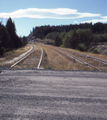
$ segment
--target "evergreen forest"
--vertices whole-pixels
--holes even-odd
[[[22,37],[22,38],[17,35],[16,32],[16,28],[14,23],[10,17],[7,21],[6,26],[3,25],[1,21],[0,24],[0,56],[4,56],[2,55],[7,51],[13,50],[21,47],[27,44],[27,38],[26,37]]]
[[[43,40],[46,39],[54,40],[54,44],[53,45],[57,46],[61,46],[63,47],[77,49],[83,51],[87,51],[90,47],[99,43],[103,43],[107,42],[107,24],[101,23],[99,22],[94,24],[90,23],[85,23],[77,25],[78,24],[72,25],[73,24],[68,25],[52,26],[48,25],[46,26],[42,26],[33,28],[33,36],[35,36],[35,37]]]

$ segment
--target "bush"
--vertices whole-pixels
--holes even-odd
[[[81,51],[86,51],[87,49],[87,48],[85,44],[78,44],[77,49]]]
[[[99,54],[99,53],[98,49],[95,49],[91,52],[95,54]]]
[[[5,48],[3,47],[1,47],[0,50],[0,56],[4,56],[3,55],[5,51]]]
[[[60,47],[64,48],[64,45],[60,45]]]
[[[55,46],[59,46],[62,45],[62,41],[60,37],[58,35],[55,40]]]

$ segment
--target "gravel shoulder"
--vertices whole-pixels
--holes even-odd
[[[107,120],[107,76],[106,72],[95,72],[75,71],[67,71],[45,70],[35,70],[37,69],[31,70],[32,69],[26,70],[17,70],[11,69],[13,70],[2,70],[2,73],[0,73],[0,119],[3,120]]]

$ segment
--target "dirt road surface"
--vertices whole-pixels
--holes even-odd
[[[30,70],[3,70],[0,74],[0,120],[107,120],[107,73],[101,72],[94,72],[72,71],[63,71],[41,70],[32,70],[28,69]]]

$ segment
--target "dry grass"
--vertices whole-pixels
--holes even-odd
[[[101,69],[103,71],[107,71],[107,64],[104,64],[100,62],[95,59],[93,59],[89,57],[86,57],[88,56],[86,55],[90,55],[94,57],[101,58],[101,59],[106,55],[102,55],[92,54],[88,53],[86,54],[86,52],[80,52],[80,51],[69,49],[70,51],[67,51],[68,49],[62,49],[68,53],[73,55],[88,63],[96,67],[97,68]],[[85,53],[86,56],[84,56],[81,55],[74,52],[82,53],[84,54]],[[73,52],[69,52],[72,51],[75,51]],[[101,56],[103,57],[98,57]]]
[[[73,59],[72,59],[68,57],[63,54],[62,54],[56,50],[56,47],[54,47],[46,45],[41,45],[41,48],[42,46],[45,52],[44,56],[43,61],[45,60],[46,61],[41,63],[43,63],[42,66],[46,69],[50,69],[65,70],[93,70],[91,68],[87,67],[87,66],[80,63],[79,63]]]
[[[43,49],[43,56],[42,63],[40,67],[41,69],[41,67],[45,69],[49,69],[66,70],[94,70],[95,72],[95,69],[91,68],[88,66],[79,62],[72,58],[68,56],[63,52],[58,51],[57,49],[61,49],[60,48],[53,46],[41,44],[36,44],[35,50],[32,54],[19,64],[20,65],[15,66],[15,68],[37,68],[40,58],[41,54],[41,50],[39,46],[41,46]],[[0,58],[1,61],[9,60],[14,58],[14,57],[18,56],[29,49],[31,47],[27,46],[24,48],[23,48],[13,51],[11,51],[5,54],[6,55],[2,58]],[[72,55],[76,56],[81,59],[93,65],[94,66],[95,66],[104,71],[107,71],[107,66],[98,62],[98,61],[93,60],[88,58],[89,57],[84,57],[80,55],[74,54]],[[82,52],[76,50],[68,49],[68,50],[70,50],[75,51],[79,53],[83,53],[88,55],[95,56],[95,57],[102,56],[104,57],[104,55],[98,55]],[[61,51],[64,51],[71,54],[71,52],[69,51],[65,48]]]
[[[30,47],[31,46],[27,45],[24,47],[20,48],[16,50],[10,51],[5,53],[3,57],[0,57],[0,65],[7,61],[11,60],[20,55],[24,53],[30,49]]]
[[[41,50],[40,47],[36,46],[34,52],[23,61],[14,67],[17,68],[37,68],[40,58],[41,54]]]
[[[42,40],[37,38],[36,41],[36,42],[41,43],[52,45],[54,45],[54,40],[50,39],[44,39]]]
[[[88,55],[102,59],[107,60],[107,55],[95,54],[86,52],[82,52],[78,50],[71,49],[67,48],[63,48],[66,49],[78,52],[78,53],[82,53]]]

